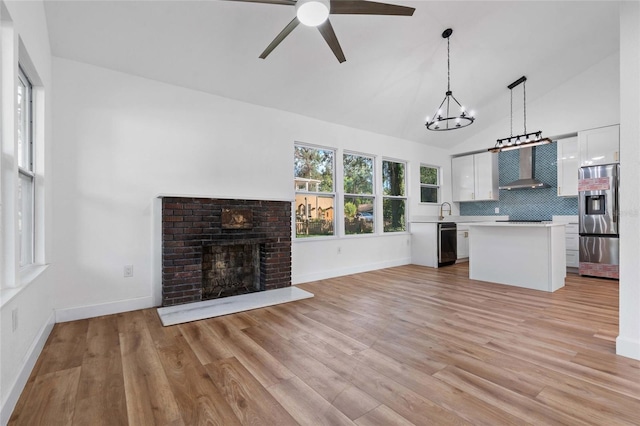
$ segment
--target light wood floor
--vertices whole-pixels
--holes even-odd
[[[640,362],[614,355],[618,312],[618,284],[614,281],[568,276],[566,287],[553,294],[468,280],[468,265],[462,264],[437,270],[410,265],[300,285],[317,296],[311,299],[198,322],[163,328],[154,309],[96,318],[56,325],[17,405],[10,425],[194,425],[207,424],[296,425],[433,425],[437,424],[540,425],[640,425]]]

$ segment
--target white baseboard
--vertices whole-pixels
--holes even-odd
[[[365,272],[392,267],[411,264],[411,257],[406,258],[396,259],[388,261],[351,267],[329,270],[324,270],[312,273],[292,276],[292,284],[298,284],[347,275]]]
[[[616,354],[633,359],[640,360],[640,341],[636,340],[629,339],[621,336],[616,337]]]
[[[153,296],[144,297],[113,302],[91,305],[68,308],[60,309],[56,309],[56,323],[65,322],[119,313],[148,308],[155,307]]]
[[[27,352],[24,360],[16,378],[9,391],[6,399],[2,404],[0,411],[0,424],[6,426],[21,394],[35,365],[38,358],[55,324],[55,316],[53,311],[39,331]]]

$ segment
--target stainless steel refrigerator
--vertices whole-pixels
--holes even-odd
[[[584,275],[619,279],[619,198],[618,194],[619,184],[619,164],[608,164],[604,165],[580,167],[578,184],[579,196],[579,275]]]

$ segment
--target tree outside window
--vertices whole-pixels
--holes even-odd
[[[439,203],[439,168],[434,166],[422,165],[420,167],[420,202],[425,203]]]
[[[373,233],[375,228],[375,219],[374,208],[375,204],[374,191],[374,161],[373,157],[347,153],[343,155],[344,185],[344,212],[345,234],[364,234]]]
[[[382,165],[383,205],[383,212],[384,232],[401,232],[406,231],[406,202],[405,175],[406,163],[384,160]]]
[[[334,163],[335,153],[333,149],[296,145],[294,157],[294,180],[296,211],[296,237],[301,238],[334,235],[335,190],[334,185]]]

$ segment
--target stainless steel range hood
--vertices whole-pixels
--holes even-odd
[[[528,189],[547,188],[551,186],[534,178],[535,162],[535,158],[534,153],[535,147],[526,147],[519,149],[519,179],[503,186],[500,186],[499,189],[511,190],[520,189]]]

